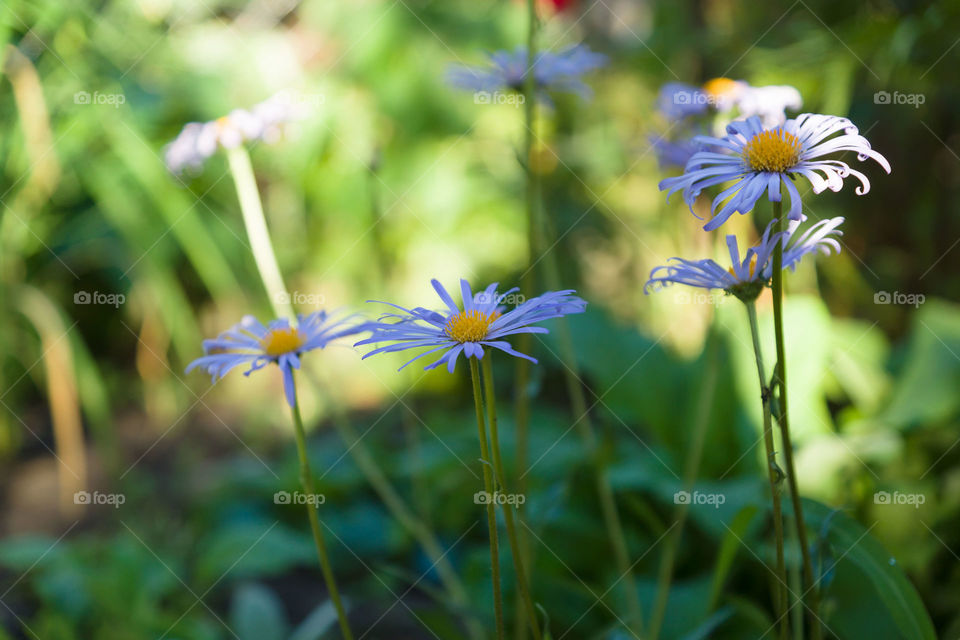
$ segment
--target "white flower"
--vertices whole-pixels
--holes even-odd
[[[182,173],[185,169],[199,170],[205,161],[220,148],[229,149],[253,141],[276,142],[281,136],[284,125],[307,116],[308,105],[306,101],[293,99],[290,92],[281,92],[249,109],[236,109],[221,118],[203,123],[191,122],[186,125],[178,136],[164,150],[165,161],[169,170],[174,173]]]
[[[783,124],[786,120],[786,109],[799,110],[803,103],[800,92],[794,87],[787,85],[769,85],[771,86],[755,87],[749,86],[739,93],[736,99],[736,106],[741,120],[757,115],[761,120],[765,128],[771,128]]]

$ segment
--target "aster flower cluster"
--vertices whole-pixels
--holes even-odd
[[[757,245],[749,249],[741,261],[736,236],[726,236],[732,265],[726,270],[713,260],[693,261],[674,257],[672,264],[655,268],[647,284],[647,291],[673,283],[726,291],[748,300],[754,299],[772,276],[772,256],[778,243],[783,247],[782,267],[794,269],[803,256],[818,252],[838,252],[841,218],[819,221],[801,232],[801,223],[806,220],[796,179],[801,176],[809,183],[813,193],[818,194],[827,189],[839,192],[848,176],[859,181],[855,192],[861,196],[869,191],[870,183],[865,175],[837,157],[839,153],[853,151],[860,162],[871,158],[889,173],[890,165],[846,117],[806,113],[771,126],[760,114],[728,123],[724,137],[701,135],[693,138],[692,143],[697,149],[687,161],[682,175],[661,180],[660,188],[667,191],[667,198],[680,191],[692,214],[695,201],[705,189],[722,185],[723,189],[712,198],[711,217],[704,226],[705,231],[716,230],[735,213],[745,214],[754,210],[762,197],[780,206],[785,190],[791,200],[785,216],[790,222],[783,231],[776,231],[779,220],[770,221]]]
[[[534,83],[538,98],[549,104],[551,92],[573,93],[585,99],[592,97],[592,91],[583,79],[584,74],[602,67],[607,63],[607,57],[581,44],[556,52],[542,51],[535,54],[533,64]],[[512,51],[498,51],[489,55],[489,66],[473,66],[455,65],[448,70],[447,79],[453,87],[476,92],[513,91],[520,92],[524,90],[529,64],[527,48],[520,46]]]
[[[281,137],[284,125],[306,117],[308,101],[297,99],[291,92],[281,92],[248,109],[235,109],[227,115],[208,122],[192,122],[185,125],[181,132],[165,149],[164,156],[167,167],[173,173],[178,174],[188,170],[195,171],[200,169],[206,160],[221,148],[227,149],[255,141],[274,142]]]
[[[537,325],[543,321],[585,311],[586,302],[575,296],[573,290],[550,292],[523,302],[509,311],[503,303],[517,293],[516,287],[499,294],[496,282],[474,295],[466,279],[459,282],[463,305],[459,307],[439,281],[432,279],[432,285],[445,306],[443,310],[433,311],[420,307],[408,309],[392,303],[384,303],[400,312],[384,314],[378,321],[369,322],[352,315],[335,319],[324,310],[299,316],[295,324],[284,318],[274,320],[265,325],[252,316],[245,316],[239,323],[203,344],[204,356],[193,361],[187,368],[187,373],[196,368],[204,369],[215,382],[237,367],[247,365],[246,376],[272,363],[281,370],[287,402],[292,406],[297,403],[292,372],[299,368],[302,355],[312,350],[324,348],[337,339],[369,332],[371,337],[358,341],[355,346],[389,342],[362,357],[419,348],[428,349],[403,365],[400,369],[425,356],[442,351],[444,355],[424,368],[429,370],[444,364],[452,374],[460,354],[480,360],[484,355],[484,346],[536,363],[537,359],[513,349],[507,337],[523,333],[548,333],[547,329]]]

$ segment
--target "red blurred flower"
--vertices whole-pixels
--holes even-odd
[[[538,5],[541,11],[547,11],[553,13],[558,13],[570,10],[575,9],[577,5],[577,0],[538,0]]]

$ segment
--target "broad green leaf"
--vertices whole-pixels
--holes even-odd
[[[881,417],[899,427],[913,426],[943,420],[956,413],[960,407],[960,394],[956,393],[960,385],[960,307],[941,301],[931,301],[924,304],[914,316],[905,363],[897,378],[889,405]]]
[[[233,595],[230,611],[230,626],[240,640],[284,640],[287,635],[287,623],[282,602],[273,591],[257,583],[247,583],[239,586]]]
[[[835,631],[845,640],[860,640],[866,636],[876,640],[883,638],[911,640],[937,640],[933,624],[916,589],[899,567],[895,559],[855,520],[822,504],[809,500],[803,501],[808,527],[817,532],[829,517],[825,535],[835,561],[825,561],[827,571],[835,562],[836,580],[826,589],[822,599],[826,604],[833,600],[835,605],[828,607],[836,612],[826,619],[828,626],[836,624]],[[870,635],[865,634],[863,625],[872,620]],[[882,620],[888,618],[891,625],[883,625]],[[859,611],[861,615],[853,615],[853,611]]]

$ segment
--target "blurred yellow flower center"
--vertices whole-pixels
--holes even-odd
[[[773,172],[782,173],[796,165],[798,161],[802,145],[796,136],[781,129],[767,130],[755,135],[744,147],[742,156],[747,165],[755,171]]]
[[[757,257],[753,256],[749,265],[749,279],[753,281],[757,262]],[[727,268],[731,276],[735,278],[737,277],[733,267]]]
[[[739,86],[737,81],[723,77],[719,77],[707,81],[703,86],[703,91],[714,97],[721,97],[733,94]]]
[[[305,342],[303,337],[296,328],[279,328],[268,332],[266,336],[260,340],[260,344],[267,356],[276,357],[288,353],[295,352],[301,348]]]
[[[469,342],[477,342],[483,340],[487,335],[489,327],[501,314],[497,311],[487,314],[476,310],[471,311],[462,311],[448,320],[445,326],[445,332],[452,339],[460,343]]]

